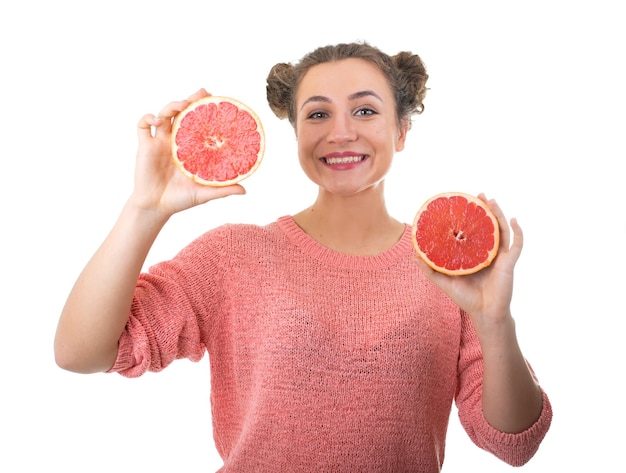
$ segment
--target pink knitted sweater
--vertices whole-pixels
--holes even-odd
[[[540,419],[524,433],[510,434],[497,431],[486,422],[481,411],[482,368],[480,347],[469,318],[421,274],[415,263],[409,225],[400,242],[380,255],[369,257],[343,255],[321,245],[300,230],[291,217],[283,217],[268,226],[224,225],[203,235],[170,260],[156,265],[138,281],[130,319],[122,336],[114,371],[133,378],[148,370],[159,371],[180,357],[197,361],[208,351],[211,369],[211,393],[214,439],[225,466],[219,471],[255,473],[270,472],[439,472],[443,463],[446,432],[453,399],[457,404],[461,421],[474,443],[512,465],[522,465],[533,456],[549,427],[552,413],[546,393]]]

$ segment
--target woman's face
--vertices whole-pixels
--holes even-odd
[[[295,125],[300,163],[307,176],[325,190],[335,194],[349,195],[376,187],[383,180],[391,165],[394,153],[403,149],[408,127],[398,127],[395,100],[390,87],[385,77],[376,66],[364,60],[352,58],[335,62],[325,63],[314,66],[303,77],[296,93],[296,121]]]

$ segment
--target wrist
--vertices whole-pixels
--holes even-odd
[[[144,232],[157,234],[169,219],[171,215],[164,212],[160,209],[144,205],[141,201],[131,196],[124,206],[121,214],[120,219],[126,222],[133,227],[140,233]]]
[[[484,352],[485,348],[493,347],[509,346],[512,342],[516,343],[516,334],[515,321],[510,311],[508,311],[496,317],[490,316],[485,316],[473,318],[474,327]]]

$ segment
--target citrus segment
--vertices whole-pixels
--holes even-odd
[[[182,172],[200,184],[216,186],[224,186],[236,183],[248,177],[256,171],[263,157],[265,145],[264,131],[259,118],[251,108],[239,101],[228,97],[208,96],[193,102],[176,117],[172,126],[172,153],[174,161]]]
[[[473,196],[462,193],[443,193],[428,199],[419,210],[415,217],[412,230],[413,244],[418,255],[432,268],[440,272],[451,275],[464,275],[474,273],[490,265],[497,253],[499,245],[499,226],[496,218],[485,202]]]

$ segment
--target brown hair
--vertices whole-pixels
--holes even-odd
[[[277,117],[281,119],[287,118],[293,126],[296,120],[295,97],[297,88],[303,77],[310,68],[319,64],[351,58],[363,59],[375,65],[386,77],[395,98],[398,123],[402,123],[405,119],[410,126],[410,115],[423,113],[424,108],[423,101],[427,92],[426,84],[428,77],[425,66],[419,56],[409,52],[400,52],[393,56],[388,55],[377,48],[365,43],[344,43],[326,46],[318,48],[304,56],[298,63],[279,63],[273,66],[268,75],[266,89],[267,99],[270,107]]]

